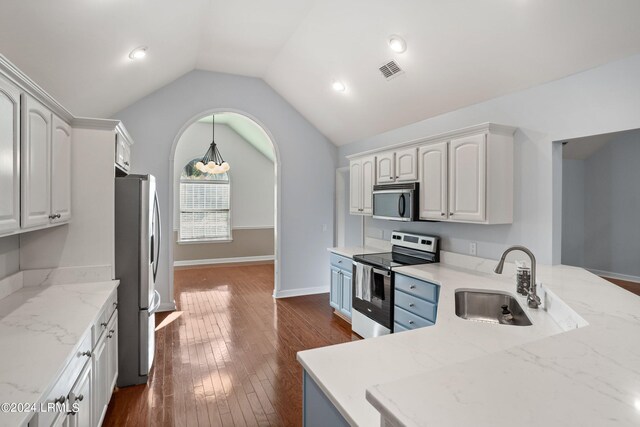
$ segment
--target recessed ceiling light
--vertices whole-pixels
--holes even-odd
[[[147,53],[147,49],[149,49],[145,46],[140,46],[131,51],[129,55],[129,58],[133,60],[141,59],[145,57]]]
[[[406,48],[407,47],[406,42],[403,38],[398,35],[391,35],[389,38],[388,42],[389,46],[394,52],[401,53],[405,52]]]
[[[346,88],[345,84],[340,81],[337,81],[337,80],[332,83],[332,87],[335,91],[339,92],[343,92],[347,89]]]

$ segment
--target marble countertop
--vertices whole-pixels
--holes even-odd
[[[448,264],[443,256],[443,263],[399,268],[397,272],[440,284],[441,288],[436,326],[297,353],[298,360],[351,425],[380,426],[380,414],[396,426],[519,425],[639,425],[640,418],[640,298],[580,268],[564,266],[539,266],[538,279],[548,289],[570,307],[588,325],[570,330],[562,326],[543,310],[529,310],[522,296],[517,298],[534,325],[527,327],[506,326],[466,321],[455,316],[454,290],[461,288],[502,290],[516,295],[513,274],[497,275],[487,272],[496,262],[467,257],[465,261]]]
[[[385,252],[385,250],[378,248],[366,246],[351,246],[349,247],[336,247],[328,248],[328,251],[336,254],[350,258],[353,258],[354,255],[368,254]]]
[[[106,281],[94,283],[83,283],[67,285],[37,286],[25,287],[0,300],[0,402],[23,402],[36,403],[40,401],[71,359],[80,344],[80,339],[89,329],[98,316],[99,312],[118,285],[119,281]],[[33,414],[27,413],[0,413],[0,425],[16,426],[25,422]]]

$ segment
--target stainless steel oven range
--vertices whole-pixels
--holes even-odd
[[[392,252],[357,255],[353,256],[352,313],[352,330],[364,338],[374,337],[391,333],[393,324],[394,286],[394,269],[400,266],[433,263],[439,261],[439,237],[393,231],[391,240],[392,244]]]

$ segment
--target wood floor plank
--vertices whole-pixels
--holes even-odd
[[[156,354],[153,368],[147,385],[116,389],[108,409],[103,426],[299,426],[302,420],[302,369],[296,360],[296,353],[302,350],[351,341],[359,338],[351,333],[350,326],[333,314],[328,303],[328,294],[304,296],[277,300],[273,299],[273,264],[203,267],[176,270],[174,284],[177,310],[182,312],[156,331]],[[155,321],[160,325],[168,314],[160,313]]]

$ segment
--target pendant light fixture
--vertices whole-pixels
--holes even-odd
[[[195,166],[198,170],[204,173],[215,174],[219,174],[224,173],[230,170],[230,165],[224,160],[215,143],[215,115],[212,115],[212,141],[207,151],[201,160],[202,161],[197,162]]]

